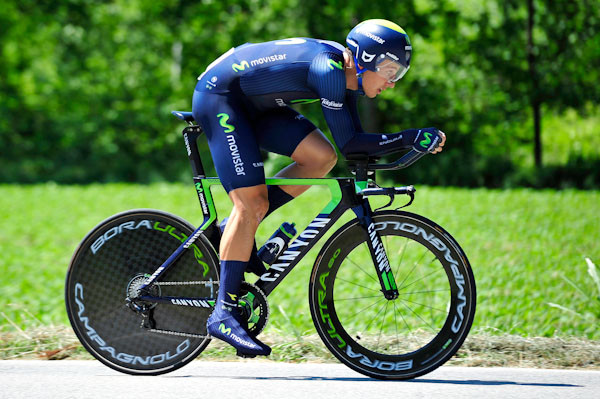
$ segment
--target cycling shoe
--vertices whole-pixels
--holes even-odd
[[[268,356],[271,352],[271,348],[250,335],[240,324],[236,317],[232,313],[225,311],[214,311],[207,321],[207,330],[210,335],[223,341],[231,345],[237,349],[237,355],[243,357],[254,357],[258,355]]]
[[[249,261],[247,267],[246,271],[254,274],[260,277],[263,274],[267,272],[267,270],[263,263],[257,255],[257,251],[256,242],[254,244]],[[229,218],[227,217],[220,222],[219,226],[221,235],[225,229],[227,222]]]

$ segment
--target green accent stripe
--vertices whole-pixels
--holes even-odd
[[[315,103],[321,101],[318,99],[298,99],[294,100],[291,100],[290,103],[293,104],[310,104]]]
[[[390,290],[390,284],[388,280],[388,277],[386,273],[385,272],[382,276],[382,281],[383,279],[384,285],[386,290]]]
[[[367,188],[368,184],[368,182],[366,181],[356,181],[355,184],[356,193],[358,193],[363,190]]]
[[[328,62],[328,67],[332,70],[334,70],[334,67],[341,70],[343,69],[342,62],[343,61],[339,61],[337,62],[331,59],[329,59]]]
[[[287,236],[291,239],[292,237],[293,239],[293,235],[284,230],[282,226],[280,226],[280,230]]]
[[[391,285],[391,288],[394,290],[398,289],[397,288],[394,277],[391,270],[390,272],[389,270],[388,275],[388,279]]]
[[[197,183],[202,185],[203,192],[205,196],[207,205],[209,212],[209,218],[201,227],[204,231],[216,218],[217,214],[214,202],[210,188],[211,186],[216,184],[221,185],[219,178],[206,178]]]
[[[341,190],[337,179],[333,178],[266,178],[265,180],[267,185],[311,185],[327,186],[331,194],[331,200],[320,213],[323,214],[330,214],[338,205],[342,198]],[[216,218],[216,212],[212,195],[209,188],[214,185],[222,185],[218,177],[209,177],[201,180],[205,195],[206,195],[207,203],[211,217],[207,222],[202,225],[202,229],[206,229]]]
[[[331,194],[331,200],[321,212],[321,214],[329,214],[340,203],[342,196],[341,190],[337,179],[325,178],[303,179],[305,178],[266,178],[266,185],[315,185],[328,186]]]

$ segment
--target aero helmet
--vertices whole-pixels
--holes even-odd
[[[348,45],[354,57],[357,74],[361,74],[366,70],[374,71],[386,77],[391,82],[395,82],[404,76],[410,66],[412,47],[408,36],[402,28],[393,22],[382,19],[372,19],[361,22],[351,30],[346,39]]]

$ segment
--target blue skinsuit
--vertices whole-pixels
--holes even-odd
[[[277,153],[290,156],[301,141],[317,127],[289,106],[294,104],[320,102],[327,124],[340,151],[345,155],[351,152],[366,152],[371,155],[379,155],[410,146],[407,131],[388,135],[363,133],[357,110],[357,99],[359,92],[346,89],[346,79],[343,64],[343,46],[335,42],[305,38],[293,38],[255,44],[246,44],[232,49],[213,62],[199,78],[194,94],[192,111],[195,119],[205,129],[217,172],[226,190],[264,184],[264,173],[260,148]]]

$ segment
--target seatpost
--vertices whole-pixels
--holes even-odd
[[[201,161],[200,155],[198,150],[197,139],[203,132],[202,128],[197,125],[190,125],[183,130],[182,134],[183,134],[188,156],[190,160],[195,182],[197,178],[204,178],[206,177],[203,165]]]
[[[363,160],[358,160],[356,163],[356,180],[359,181],[367,181],[368,179],[368,171],[367,167],[368,163],[368,158]]]

